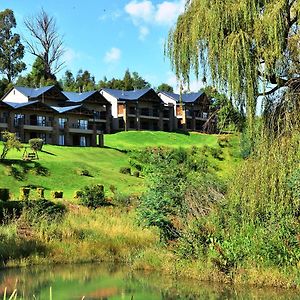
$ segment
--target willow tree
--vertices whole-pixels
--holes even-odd
[[[215,84],[224,89],[234,98],[242,109],[246,109],[250,129],[252,127],[257,106],[257,96],[270,93],[283,86],[288,86],[300,73],[300,66],[299,45],[300,39],[299,22],[300,0],[187,0],[184,13],[180,15],[174,28],[170,30],[166,50],[178,78],[185,83],[189,82],[190,75],[193,71],[197,77],[201,75],[206,76],[207,71]],[[275,84],[270,91],[268,88],[269,84]]]

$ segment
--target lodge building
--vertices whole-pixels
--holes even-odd
[[[203,92],[180,95],[172,93],[161,92],[157,94],[152,88],[130,91],[124,91],[104,88],[99,91],[91,91],[80,93],[62,91],[55,86],[36,88],[16,87],[11,89],[0,101],[0,132],[6,130],[16,133],[22,142],[27,142],[32,138],[42,138],[47,144],[77,146],[103,146],[103,133],[108,133],[126,130],[149,130],[172,131],[176,130],[193,131],[203,131],[205,122],[209,119],[210,99]]]

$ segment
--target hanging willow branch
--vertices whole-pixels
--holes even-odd
[[[166,48],[166,54],[170,59],[174,70],[178,78],[188,84],[192,70],[198,79],[202,71],[208,69],[215,84],[221,88],[227,89],[241,107],[247,111],[248,121],[251,128],[257,107],[257,97],[260,92],[265,92],[268,83],[284,86],[290,78],[296,77],[300,72],[300,58],[299,51],[300,33],[298,27],[298,18],[300,7],[300,0],[187,0],[185,12],[178,19],[174,28],[170,30]]]

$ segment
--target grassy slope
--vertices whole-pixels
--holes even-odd
[[[107,148],[94,148],[64,147],[49,145],[45,145],[43,149],[45,152],[39,153],[40,160],[34,162],[45,168],[50,172],[49,176],[34,175],[34,171],[36,168],[33,161],[28,163],[21,160],[22,152],[10,151],[6,159],[15,160],[7,163],[12,163],[24,177],[23,180],[17,180],[12,176],[8,176],[6,164],[0,164],[0,187],[7,187],[17,196],[20,187],[30,185],[41,186],[46,189],[46,197],[48,197],[51,190],[63,190],[66,199],[71,199],[75,190],[77,190],[87,185],[97,183],[104,184],[107,191],[110,185],[116,186],[119,191],[126,194],[131,193],[140,193],[144,188],[144,183],[143,179],[119,173],[119,167],[128,166],[128,155],[118,150],[127,150],[136,149],[148,146],[161,146],[178,147],[203,146],[218,147],[217,142],[218,135],[209,135],[193,133],[189,135],[161,132],[123,132],[105,136],[105,144]],[[232,172],[236,163],[240,160],[236,158],[236,154],[231,154],[237,149],[238,138],[234,137],[231,141],[232,147],[223,149],[223,161],[217,160],[209,156],[208,159],[215,163],[220,170],[219,175],[225,178],[228,177]],[[75,172],[79,169],[87,169],[93,177],[81,176]]]
[[[194,133],[187,134],[171,133],[164,132],[138,131],[131,131],[127,132],[122,132],[114,134],[106,135],[104,141],[106,145],[113,148],[122,149],[136,149],[151,146],[183,147],[198,146],[208,145],[213,147],[217,145],[217,135],[213,135]]]

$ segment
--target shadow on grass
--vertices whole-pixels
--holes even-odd
[[[0,160],[0,164],[4,165],[6,167],[5,174],[8,176],[13,176],[16,180],[21,181],[25,180],[28,173],[39,176],[49,176],[50,174],[49,170],[38,162],[34,161],[29,161],[10,159]]]
[[[121,153],[123,153],[127,154],[129,151],[130,150],[121,149],[113,147],[108,146],[104,146],[101,148],[115,150]]]
[[[57,155],[51,152],[45,151],[46,150],[41,150],[40,152],[53,156],[57,156]]]

